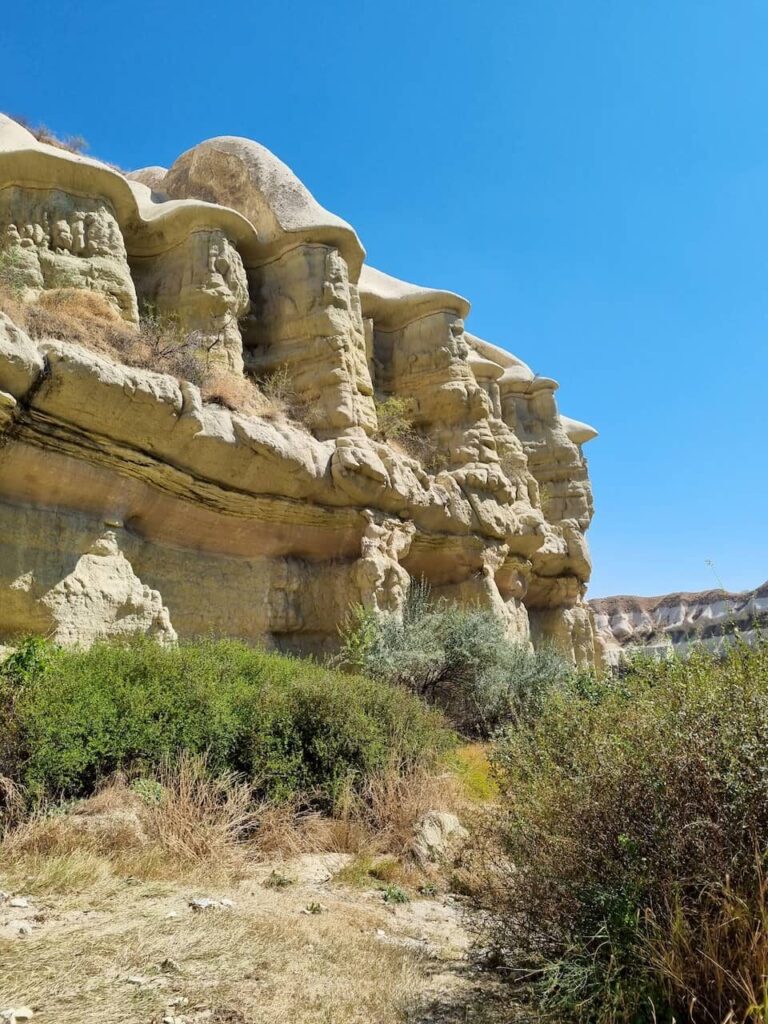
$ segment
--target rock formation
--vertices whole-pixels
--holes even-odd
[[[170,169],[149,167],[126,176],[96,161],[40,143],[17,123],[0,116],[0,262],[13,271],[17,299],[31,305],[52,289],[84,289],[104,296],[131,332],[146,314],[173,318],[176,333],[210,365],[241,381],[281,375],[292,395],[295,416],[259,416],[204,400],[198,386],[55,337],[30,337],[8,315],[0,314],[0,643],[25,630],[44,631],[70,643],[138,630],[167,638],[214,633],[302,652],[330,650],[351,604],[397,615],[411,579],[425,579],[437,596],[494,610],[520,642],[553,642],[581,666],[597,658],[592,613],[583,599],[591,568],[585,535],[593,512],[583,446],[596,431],[557,412],[554,380],[535,375],[521,360],[465,331],[469,302],[452,292],[407,284],[367,266],[361,242],[350,225],[324,209],[285,165],[256,142],[235,138],[210,139],[179,157]],[[415,447],[405,449],[381,435],[376,404],[393,397],[406,403]]]
[[[701,644],[715,651],[730,640],[736,631],[749,642],[768,627],[768,581],[754,590],[735,593],[718,589],[694,593],[675,593],[659,597],[616,596],[589,601],[595,615],[598,640],[608,664],[618,665],[626,654],[642,650],[661,657],[674,653],[685,654],[694,645]]]

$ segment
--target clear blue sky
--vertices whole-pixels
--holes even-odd
[[[170,161],[207,136],[233,133],[258,139],[293,167],[322,203],[355,224],[374,266],[411,281],[456,290],[472,300],[471,331],[515,351],[539,372],[559,378],[561,411],[595,424],[602,436],[588,447],[597,511],[590,537],[595,562],[592,596],[707,588],[714,584],[709,558],[729,589],[752,587],[768,577],[768,456],[766,451],[768,348],[768,8],[764,0],[388,0],[145,2],[39,0],[10,4],[3,15],[0,108],[89,139],[91,153],[127,168]]]

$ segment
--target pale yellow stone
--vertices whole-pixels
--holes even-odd
[[[39,143],[16,123],[0,115],[0,248],[12,260],[28,302],[48,288],[87,288],[105,294],[131,323],[142,306],[174,319],[182,336],[233,377],[245,372],[261,380],[277,373],[303,425],[276,414],[268,419],[206,403],[194,383],[131,367],[54,338],[36,344],[0,313],[0,642],[32,630],[71,644],[139,631],[171,642],[175,636],[230,635],[300,653],[332,651],[350,607],[361,604],[382,615],[400,613],[411,579],[425,579],[439,598],[488,609],[504,621],[509,636],[524,644],[555,643],[575,664],[592,665],[598,658],[592,613],[583,600],[591,568],[585,533],[592,515],[592,495],[581,446],[596,435],[592,427],[558,413],[555,380],[538,376],[519,358],[466,332],[469,302],[450,291],[412,285],[363,265],[365,251],[351,226],[322,207],[282,162],[252,141],[221,137],[194,147],[166,169],[152,166],[127,177],[101,163]],[[426,453],[422,462],[379,437],[375,399],[403,398]]]

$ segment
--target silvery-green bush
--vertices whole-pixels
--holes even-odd
[[[572,670],[555,650],[546,648],[534,652],[528,645],[511,641],[506,635],[505,624],[488,609],[462,607],[432,598],[425,584],[412,584],[402,615],[378,616],[368,609],[356,608],[344,630],[342,656],[347,665],[375,679],[403,686],[442,708],[459,729],[468,734],[487,736],[509,721],[535,714],[546,692],[569,676]]]

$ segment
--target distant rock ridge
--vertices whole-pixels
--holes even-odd
[[[594,613],[598,638],[603,647],[606,661],[614,666],[620,662],[623,652],[643,649],[655,654],[686,653],[693,644],[703,643],[707,648],[718,649],[736,629],[749,641],[759,629],[768,630],[768,581],[753,590],[737,592],[715,589],[699,592],[680,592],[654,597],[643,597],[623,595],[590,600],[589,604]]]

